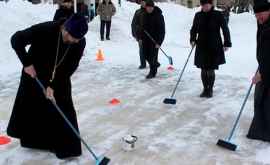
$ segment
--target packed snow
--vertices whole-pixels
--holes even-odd
[[[139,61],[138,48],[136,41],[132,38],[130,25],[134,12],[140,6],[123,0],[121,7],[117,6],[117,14],[112,18],[111,41],[100,42],[99,37],[99,17],[95,18],[93,22],[89,23],[89,31],[87,35],[87,46],[79,68],[73,77],[73,97],[78,116],[81,135],[92,148],[98,153],[103,153],[110,158],[113,165],[249,165],[257,165],[270,164],[270,147],[268,143],[250,140],[245,137],[253,116],[253,92],[250,96],[233,141],[239,147],[235,153],[220,148],[215,145],[218,139],[226,139],[249,87],[251,78],[256,70],[257,66],[256,57],[256,20],[251,13],[236,15],[232,14],[229,26],[230,26],[233,46],[226,55],[227,63],[218,69],[214,93],[214,97],[210,99],[204,99],[197,97],[202,89],[200,78],[200,70],[193,65],[193,56],[190,60],[185,73],[176,94],[177,105],[164,105],[162,102],[164,98],[169,97],[191,48],[189,44],[189,33],[195,12],[201,9],[189,9],[172,3],[156,3],[163,11],[166,24],[166,37],[162,47],[174,60],[175,71],[167,71],[168,61],[160,52],[159,57],[161,64],[157,77],[152,80],[144,79],[149,70],[138,70]],[[6,129],[18,86],[21,69],[21,65],[10,45],[10,38],[13,33],[37,23],[51,20],[57,7],[50,4],[33,5],[25,1],[11,0],[7,3],[0,2],[0,55],[0,135],[6,135]],[[91,156],[83,147],[83,155],[77,159],[65,160],[58,160],[53,154],[41,151],[22,148],[15,138],[10,144],[0,146],[0,165],[74,165],[95,164]],[[128,135],[135,135],[139,138],[135,145],[135,150],[126,153],[121,147],[122,143],[121,139]],[[101,49],[105,57],[104,63],[95,61],[97,50]],[[121,101],[120,105],[113,106],[108,103],[114,97]]]

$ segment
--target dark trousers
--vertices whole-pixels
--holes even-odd
[[[266,89],[263,84],[262,82],[261,82],[257,84],[255,88],[254,103],[254,116],[248,133],[247,137],[251,139],[254,139],[266,141],[270,142],[270,96],[269,89]]]
[[[101,20],[100,33],[101,39],[104,39],[104,35],[105,25],[106,27],[106,36],[107,40],[110,36],[111,21],[105,21]]]
[[[143,48],[142,44],[137,44],[139,45],[139,49],[140,61],[140,65],[142,66],[146,66],[146,60],[143,52]]]
[[[151,43],[147,42],[145,42],[143,40],[143,53],[145,57],[145,58],[148,63],[150,67],[150,73],[154,74],[155,76],[157,72],[157,68],[161,65],[160,64],[158,61],[158,53],[159,49],[155,48],[155,45]]]
[[[211,69],[202,69],[201,72],[201,77],[204,89],[208,89],[212,90],[215,82],[215,71]]]

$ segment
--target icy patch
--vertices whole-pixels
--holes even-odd
[[[7,126],[7,122],[3,120],[0,120],[0,135],[5,133],[6,131]]]
[[[261,162],[268,165],[269,163],[270,165],[270,156],[269,158],[270,152],[270,147],[266,147],[268,148],[257,150],[256,156],[256,160],[259,162]]]

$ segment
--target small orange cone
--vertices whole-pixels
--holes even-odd
[[[115,105],[120,104],[120,100],[119,100],[115,98],[113,98],[110,102],[111,105]]]
[[[97,54],[96,55],[96,61],[104,61],[104,56],[101,50],[102,49],[99,49]]]
[[[169,66],[167,69],[170,71],[173,71],[174,70],[173,66]]]
[[[0,145],[4,145],[10,143],[11,141],[11,139],[5,136],[0,136]]]

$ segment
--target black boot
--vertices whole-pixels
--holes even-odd
[[[212,88],[208,88],[207,96],[205,97],[210,98],[214,97],[213,96],[213,89]]]
[[[207,89],[205,87],[200,95],[200,97],[206,97],[208,92],[207,93]]]
[[[145,69],[146,67],[146,65],[140,65],[138,69]]]
[[[207,77],[208,79],[207,75],[207,71],[206,70],[202,70],[201,73],[201,78],[203,85],[204,88],[201,94],[200,93],[200,97],[206,97],[207,95],[207,90],[208,92],[207,86],[208,88],[208,82]]]
[[[146,77],[146,79],[151,79],[155,77],[152,73],[149,73]]]
[[[146,79],[151,79],[156,77],[157,72],[157,68],[150,68],[150,72],[149,73],[146,77]]]
[[[157,73],[157,68],[155,68],[157,67],[153,68],[153,74],[155,78]]]
[[[206,97],[208,98],[212,98],[213,96],[213,88],[215,81],[215,74],[214,70],[209,70],[207,74],[208,76],[208,92]]]
[[[161,65],[158,61],[157,63],[157,66],[155,67],[159,68]]]

